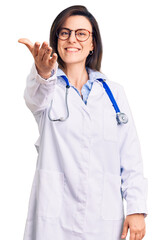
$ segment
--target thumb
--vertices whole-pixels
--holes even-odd
[[[128,223],[129,222],[125,221],[123,227],[123,229],[121,237],[122,239],[126,238],[128,230]]]
[[[33,48],[33,44],[29,39],[25,38],[20,38],[18,41],[18,42],[23,44],[27,46],[27,47],[30,51],[32,53]]]

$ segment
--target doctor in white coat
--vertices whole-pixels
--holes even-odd
[[[141,240],[145,234],[145,218],[147,214],[146,200],[147,194],[147,181],[143,175],[143,168],[139,142],[130,109],[122,86],[108,79],[100,71],[102,55],[102,45],[98,25],[92,14],[83,6],[76,5],[63,10],[56,18],[52,25],[50,33],[50,47],[46,41],[41,46],[37,41],[34,45],[27,39],[19,39],[19,42],[24,44],[28,47],[34,58],[32,69],[27,79],[27,83],[24,95],[26,103],[37,121],[40,136],[35,145],[38,152],[38,157],[32,186],[24,235],[24,240],[116,240],[125,239],[130,229],[130,240]],[[115,110],[102,84],[97,78],[104,79],[111,90],[119,107],[128,117],[128,124],[117,124]],[[123,204],[124,198],[127,202],[126,217]],[[66,88],[66,78],[70,83]]]

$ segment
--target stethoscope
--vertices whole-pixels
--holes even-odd
[[[128,118],[126,114],[121,112],[110,89],[106,83],[106,80],[101,78],[99,78],[95,80],[97,80],[101,82],[102,83],[105,90],[107,94],[111,101],[116,113],[116,117],[117,123],[118,125],[122,124],[126,124],[128,122]],[[50,114],[52,107],[53,99],[51,102],[48,112],[48,117],[50,120],[51,121],[65,121],[69,116],[69,112],[67,100],[68,91],[70,87],[70,85],[68,79],[65,75],[60,76],[65,80],[66,84],[66,86],[65,101],[67,113],[65,117],[61,117],[57,119],[55,119],[51,118]]]

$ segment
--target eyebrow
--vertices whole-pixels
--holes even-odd
[[[63,28],[60,28],[60,30],[63,29],[70,30],[68,31],[75,30],[73,31],[82,30],[88,30],[90,33],[91,31],[90,30],[84,28],[80,28],[73,30],[75,29],[70,29],[65,27],[61,27]]]

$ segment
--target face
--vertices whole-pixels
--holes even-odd
[[[93,45],[92,36],[91,34],[87,40],[83,42],[79,42],[76,38],[75,33],[76,32],[72,31],[70,37],[66,40],[64,40],[58,39],[58,52],[60,56],[67,66],[67,64],[76,64],[81,63],[85,64],[87,56],[89,55],[89,52],[93,50]],[[67,28],[71,30],[84,29],[88,30],[88,31],[92,32],[92,27],[90,22],[86,17],[77,15],[79,16],[71,16],[68,18],[67,19],[62,26],[62,28]]]

